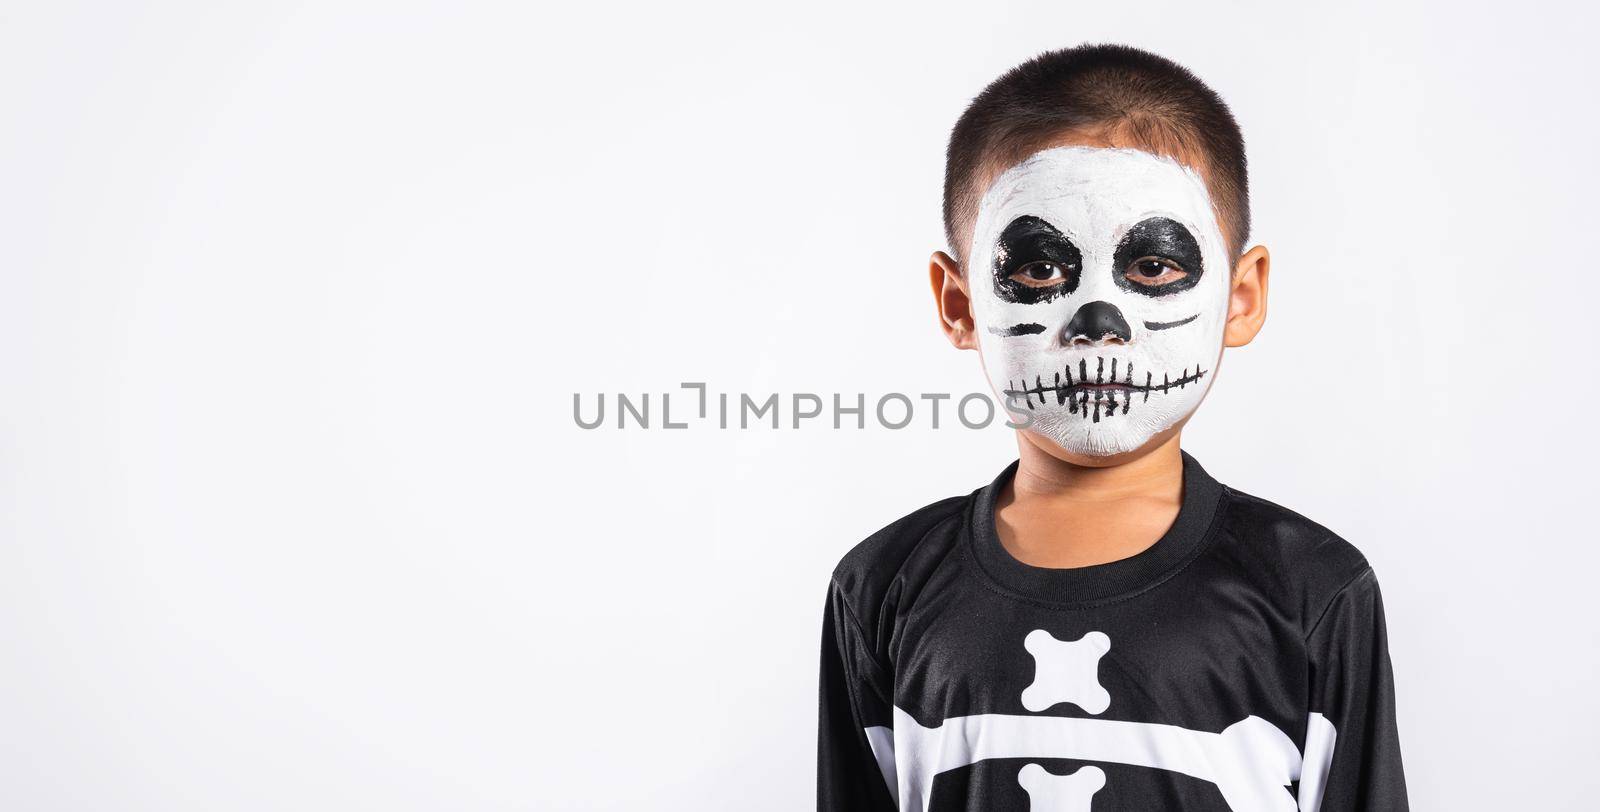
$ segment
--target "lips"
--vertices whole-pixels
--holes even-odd
[[[1071,413],[1082,414],[1098,422],[1103,414],[1126,414],[1134,401],[1147,402],[1152,393],[1162,394],[1197,383],[1209,372],[1196,365],[1191,372],[1187,366],[1179,373],[1164,372],[1159,379],[1151,371],[1145,371],[1141,382],[1137,379],[1133,363],[1118,370],[1119,360],[1113,357],[1107,365],[1105,357],[1098,357],[1092,373],[1086,359],[1079,359],[1076,369],[1070,363],[1061,371],[1052,373],[1048,382],[1041,374],[1030,384],[1026,381],[1009,381],[1003,393],[1009,403],[1014,404],[1014,397],[1021,394],[1029,411],[1044,405],[1052,398],[1057,405],[1068,405]]]

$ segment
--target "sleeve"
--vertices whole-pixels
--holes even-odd
[[[1301,810],[1343,812],[1355,810],[1407,810],[1408,805],[1396,719],[1394,687],[1381,595],[1373,570],[1366,568],[1336,594],[1306,638],[1311,667],[1310,712],[1300,786]]]
[[[896,809],[893,753],[891,672],[879,660],[848,605],[836,581],[830,585],[821,644],[820,705],[817,777],[817,804],[819,812],[887,811]]]

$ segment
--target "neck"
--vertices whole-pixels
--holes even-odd
[[[1061,499],[1084,502],[1106,502],[1148,497],[1153,494],[1181,488],[1182,476],[1182,457],[1178,433],[1134,458],[1104,466],[1079,465],[1059,458],[1043,450],[1029,438],[1019,435],[1019,467],[1009,488],[1020,498]]]
[[[1036,567],[1067,568],[1097,565],[1135,555],[1156,543],[1175,521],[1182,501],[1183,463],[1177,431],[1172,436],[1132,458],[1113,460],[1113,464],[1101,466],[1080,465],[1055,456],[1037,446],[1032,438],[1019,435],[1020,462],[1013,478],[999,494],[996,509],[996,529],[1003,546],[1018,560]]]

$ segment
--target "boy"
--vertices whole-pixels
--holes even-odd
[[[986,375],[1018,424],[1019,459],[983,489],[927,506],[884,528],[846,554],[832,576],[823,639],[818,803],[821,810],[1406,810],[1381,599],[1372,571],[1356,549],[1326,529],[1284,508],[1223,486],[1179,447],[1180,432],[1214,380],[1223,349],[1252,341],[1265,319],[1269,254],[1260,246],[1243,251],[1249,224],[1244,142],[1223,100],[1185,69],[1156,55],[1120,46],[1086,46],[1041,55],[999,78],[974,100],[954,128],[948,151],[944,213],[951,254],[934,253],[930,269],[942,327],[956,348],[978,350]]]

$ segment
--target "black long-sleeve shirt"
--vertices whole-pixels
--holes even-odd
[[[983,489],[927,506],[883,529],[847,553],[833,574],[824,621],[818,773],[818,810],[1021,810],[1071,812],[1098,810],[1407,810],[1381,598],[1371,567],[1351,544],[1289,510],[1220,485],[1185,453],[1183,502],[1174,526],[1151,548],[1126,560],[1076,569],[1032,568],[1006,553],[995,532],[994,502],[1016,464]]]

